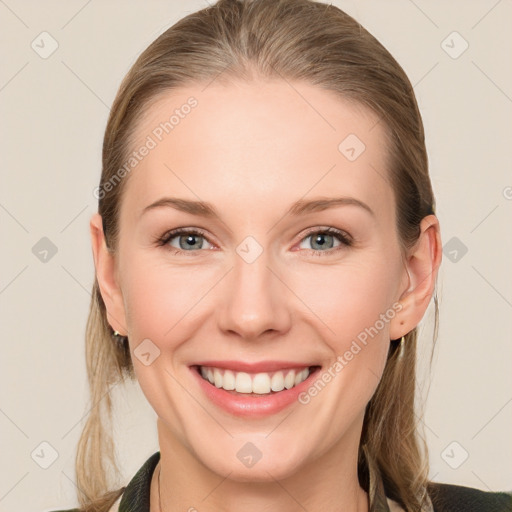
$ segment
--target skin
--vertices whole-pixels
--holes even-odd
[[[371,111],[316,87],[300,83],[258,81],[247,83],[195,85],[166,93],[151,105],[137,128],[137,148],[154,129],[193,94],[199,104],[131,172],[122,198],[118,252],[107,251],[98,213],[90,222],[96,272],[111,327],[128,336],[132,352],[146,338],[160,349],[160,355],[148,367],[133,357],[137,380],[158,416],[157,425],[161,457],[161,507],[167,512],[196,508],[200,511],[323,510],[368,511],[368,498],[357,479],[357,454],[366,404],[374,393],[383,372],[390,341],[410,332],[422,318],[432,296],[442,254],[438,219],[432,215],[422,219],[420,239],[408,253],[403,252],[396,229],[394,193],[386,177],[386,143],[382,125]],[[293,360],[328,367],[349,348],[354,339],[399,301],[402,308],[308,405],[296,403],[277,414],[255,419],[235,417],[214,406],[204,395],[187,366],[199,360],[234,359],[246,361]],[[165,196],[207,201],[215,207],[223,220],[210,219],[166,207],[153,209],[141,215],[144,207]],[[369,205],[373,214],[356,205],[345,205],[297,216],[285,215],[290,205],[299,199],[342,197],[353,197]],[[170,240],[166,249],[153,241],[169,230],[182,227],[201,228],[207,236],[194,239],[195,247],[178,255],[180,236]],[[341,141],[351,132],[364,142],[366,149],[355,161],[350,161],[337,149]],[[255,238],[264,251],[249,265],[235,250],[248,235]],[[263,457],[249,469],[235,455],[247,441],[257,446]],[[323,248],[315,244],[316,234],[331,226],[353,236],[353,245],[347,246],[328,233]],[[151,512],[158,510],[156,468],[151,489]]]

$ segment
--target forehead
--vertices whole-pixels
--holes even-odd
[[[136,128],[131,150],[144,153],[131,173],[124,194],[130,209],[139,211],[147,204],[166,195],[205,200],[226,208],[230,206],[249,209],[263,209],[280,204],[284,206],[304,196],[331,196],[335,192],[353,196],[382,208],[392,201],[392,191],[387,178],[387,141],[383,127],[374,113],[362,105],[338,96],[334,93],[308,84],[280,80],[231,83],[227,85],[219,83],[192,85],[160,94],[146,109]]]

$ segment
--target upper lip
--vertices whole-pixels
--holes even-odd
[[[213,367],[215,368],[231,370],[237,372],[257,373],[264,372],[271,372],[286,369],[297,369],[308,368],[312,366],[320,366],[315,364],[292,361],[275,361],[246,362],[230,360],[213,360],[211,361],[202,361],[194,364],[193,366]]]

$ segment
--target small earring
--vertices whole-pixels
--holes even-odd
[[[405,336],[402,336],[399,341],[398,339],[391,340],[393,348],[393,353],[399,352],[397,357],[399,357],[400,358],[403,354],[405,343]]]
[[[399,352],[398,356],[399,358],[402,357],[404,351],[405,341],[405,336],[402,336],[399,345]]]
[[[125,336],[121,334],[116,330],[114,330],[112,334],[113,340],[120,346],[124,345],[127,340],[127,336]]]

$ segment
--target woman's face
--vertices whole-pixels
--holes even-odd
[[[110,317],[126,328],[139,385],[159,417],[159,435],[174,446],[179,446],[209,469],[239,481],[281,479],[326,457],[357,452],[365,409],[381,378],[391,340],[409,331],[399,327],[404,314],[398,301],[409,285],[395,225],[395,199],[388,179],[386,143],[382,123],[369,111],[313,86],[282,81],[227,84],[214,83],[171,91],[154,102],[138,125],[134,145],[136,164],[129,170],[119,217],[120,229],[115,278],[120,291],[108,305]],[[211,367],[214,384],[205,381],[198,366]],[[200,233],[165,235],[171,230],[190,230]]]

